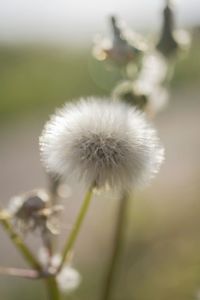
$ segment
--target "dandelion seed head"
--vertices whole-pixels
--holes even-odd
[[[134,187],[139,184],[146,183],[159,169],[160,165],[163,160],[163,149],[160,144],[155,131],[146,121],[144,115],[132,107],[124,103],[111,101],[109,99],[87,98],[89,99],[82,99],[74,103],[68,104],[54,114],[46,125],[40,139],[41,158],[48,171],[66,178],[75,178],[82,181],[89,186],[95,184],[98,188],[107,185],[112,187],[127,188]]]

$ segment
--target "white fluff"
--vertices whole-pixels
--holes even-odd
[[[76,289],[80,284],[81,282],[81,276],[78,271],[69,265],[65,265],[56,277],[57,282],[61,291],[64,293],[69,293]],[[47,267],[49,262],[49,254],[46,248],[40,248],[38,254],[38,258],[41,264],[45,267]],[[51,267],[52,267],[54,271],[58,268],[60,264],[62,259],[61,255],[57,253],[51,258]]]
[[[163,159],[163,149],[160,145],[155,131],[146,121],[144,115],[132,107],[120,102],[114,102],[107,99],[92,98],[82,99],[74,103],[67,103],[62,109],[57,110],[45,127],[40,139],[41,158],[45,166],[48,171],[66,179],[72,178],[83,181],[88,186],[94,184],[99,187],[105,186],[107,184],[112,187],[116,187],[128,189],[147,182],[158,171]]]
[[[81,282],[81,276],[77,270],[69,266],[65,266],[57,276],[57,279],[56,277],[60,290],[64,293],[69,293],[76,289],[80,284]]]

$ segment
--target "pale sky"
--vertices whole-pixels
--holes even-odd
[[[35,39],[42,40],[64,40],[86,41],[91,40],[95,32],[100,33],[104,33],[108,31],[108,27],[107,16],[111,14],[115,14],[119,16],[135,29],[144,29],[157,28],[160,23],[160,13],[165,1],[163,0],[103,0],[99,1],[95,0],[0,0],[0,40],[25,39],[31,40]],[[178,21],[183,27],[187,24],[200,24],[200,0],[175,0]]]

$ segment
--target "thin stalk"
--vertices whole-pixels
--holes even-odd
[[[51,173],[49,176],[49,190],[51,197],[52,204],[55,205],[57,203],[58,197],[57,191],[60,183],[60,179],[59,178],[55,178]]]
[[[42,277],[43,272],[43,268],[29,249],[25,244],[21,238],[15,231],[13,228],[12,224],[10,223],[9,218],[6,213],[1,211],[0,214],[0,222],[16,247],[20,252],[28,263],[37,271],[41,273],[41,277],[39,276],[38,278]],[[58,287],[55,276],[47,276],[50,274],[46,273],[48,274],[44,277],[44,282],[46,283],[48,294],[48,299],[51,300],[60,300],[60,295]]]
[[[39,272],[35,270],[23,269],[14,268],[6,267],[0,267],[0,274],[3,275],[10,276],[21,277],[27,279],[38,279],[40,278],[40,274]]]
[[[60,183],[60,179],[55,177],[53,174],[49,174],[48,178],[49,184],[48,183],[49,188],[48,189],[49,191],[51,204],[52,206],[57,205],[59,199],[58,192],[58,188]],[[53,252],[56,252],[57,240],[57,236],[52,234],[50,236],[47,232],[44,236],[45,238],[45,246],[47,249],[49,253],[49,263],[50,265],[50,261],[53,255]]]
[[[35,269],[38,271],[42,271],[42,267],[31,251],[26,245],[22,239],[17,233],[14,229],[6,213],[2,212],[0,212],[0,222],[5,230],[9,236],[11,240],[15,246],[20,252],[28,263]]]
[[[116,273],[122,248],[123,248],[124,240],[124,232],[126,220],[129,198],[128,194],[124,193],[120,200],[117,216],[117,221],[115,229],[114,236],[113,247],[109,263],[106,277],[105,284],[103,289],[102,300],[110,300],[112,294],[115,281]]]
[[[93,192],[93,188],[90,188],[86,194],[82,205],[76,220],[74,225],[69,236],[68,240],[67,240],[62,253],[62,259],[59,267],[57,271],[57,273],[59,273],[65,263],[66,259],[73,247],[78,235],[82,224],[87,212],[92,198]]]
[[[51,276],[53,277],[50,277],[46,279],[45,280],[46,285],[47,287],[48,295],[48,299],[51,300],[60,300],[61,298],[61,297],[58,286],[55,276]]]

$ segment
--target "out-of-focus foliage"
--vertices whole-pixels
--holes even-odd
[[[198,34],[193,40],[191,48],[187,56],[182,59],[177,63],[175,75],[174,79],[172,82],[173,85],[178,87],[185,84],[192,84],[199,83],[200,79],[200,35],[198,32]]]
[[[0,121],[35,112],[40,115],[43,111],[50,112],[55,108],[66,101],[80,96],[93,95],[107,95],[113,87],[113,83],[109,76],[109,72],[103,72],[104,81],[107,81],[107,87],[104,89],[94,83],[90,74],[89,68],[90,54],[89,50],[82,49],[78,49],[74,51],[65,49],[65,50],[42,48],[0,46]],[[172,83],[174,87],[182,85],[186,83],[193,83],[198,82],[200,75],[200,39],[198,36],[194,41],[188,56],[178,62],[174,78]],[[108,76],[107,80],[105,76]]]
[[[102,91],[96,87],[91,78],[88,71],[88,67],[89,51],[83,50],[64,50],[44,48],[16,47],[0,46],[0,120],[28,113],[33,113],[33,110],[40,112],[43,110],[50,110],[63,103],[68,99],[74,98],[87,95],[102,93]]]

